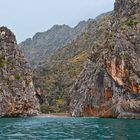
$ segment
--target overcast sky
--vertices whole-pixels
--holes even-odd
[[[32,37],[36,32],[45,31],[52,27],[55,24],[66,24],[72,26],[72,27],[76,25],[79,21],[86,20],[90,18],[94,18],[100,14],[106,12],[107,12],[113,9],[114,3],[115,0],[0,0],[0,26],[6,26],[12,30],[16,35],[18,42],[22,41],[29,37]]]

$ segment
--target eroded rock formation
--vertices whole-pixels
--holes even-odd
[[[79,77],[70,92],[71,94],[71,98],[70,111],[73,116],[95,116],[104,117],[127,118],[140,118],[140,0],[116,0],[114,10],[114,14],[108,23],[108,28],[103,30],[104,31],[100,37],[100,40],[96,41],[91,54],[84,69],[79,76]]]
[[[24,58],[17,48],[17,44],[16,39],[14,35],[10,30],[5,27],[0,27],[0,116],[23,116],[38,115],[39,105],[37,98],[36,99],[35,94],[34,87],[32,81],[32,74],[26,60]]]

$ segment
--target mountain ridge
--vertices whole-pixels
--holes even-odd
[[[19,44],[20,45],[20,49],[24,54],[27,60],[30,62],[31,66],[35,66],[37,65],[45,59],[48,59],[57,49],[61,48],[66,45],[66,44],[71,42],[71,41],[75,39],[87,28],[88,22],[84,21],[81,21],[77,26],[73,27],[73,28],[69,26],[64,24],[65,25],[55,25],[50,29],[47,31],[43,32],[39,32],[34,35],[33,38],[29,38]]]
[[[95,21],[100,19],[104,16],[110,13],[111,12],[106,12],[108,13],[104,13],[94,19],[90,19],[86,21],[84,20],[79,22],[76,26],[72,27],[71,27],[68,25],[62,24],[64,25],[55,25],[47,31],[41,32],[36,33],[32,38],[28,38],[20,43],[19,42],[20,49],[23,53],[25,56],[25,57],[29,62],[32,67],[35,67],[47,59],[49,59],[51,55],[55,53],[58,49],[63,47],[69,43],[70,43],[83,33],[85,32],[88,27],[88,26],[93,20]]]

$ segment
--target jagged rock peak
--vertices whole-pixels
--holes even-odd
[[[134,15],[134,14],[139,12],[140,10],[140,0],[116,0],[114,9],[114,13],[115,17],[119,18],[120,17]]]
[[[11,32],[11,30],[4,26],[0,27],[0,41],[3,41],[9,43],[15,43],[16,44],[17,43],[15,35]]]
[[[15,36],[8,28],[4,27],[0,27],[0,116],[18,116],[37,115],[39,112],[39,104],[35,94],[34,86],[32,80],[32,73],[27,62],[19,50],[16,48],[20,47],[17,45]]]

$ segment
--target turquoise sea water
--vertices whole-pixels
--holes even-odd
[[[135,120],[113,119],[108,119],[88,118],[1,118],[0,121],[0,140],[140,140],[140,120]]]

